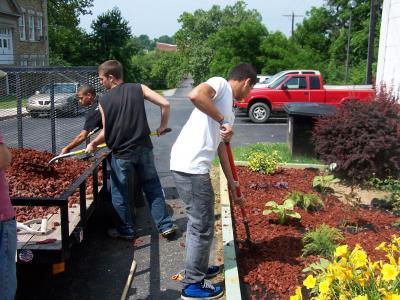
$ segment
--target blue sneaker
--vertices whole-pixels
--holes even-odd
[[[224,292],[223,288],[221,286],[217,285],[214,286],[211,282],[207,280],[203,280],[202,282],[188,285],[182,290],[181,299],[189,300],[204,299],[202,300],[212,299],[216,299],[222,296]]]
[[[212,278],[219,274],[221,270],[219,266],[215,265],[213,265],[209,267],[208,268],[205,278],[208,279]]]

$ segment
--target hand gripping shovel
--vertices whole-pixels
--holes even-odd
[[[71,152],[64,154],[59,155],[51,159],[48,163],[48,165],[52,164],[52,163],[57,161],[58,160],[62,158],[64,158],[81,155],[86,153],[86,149],[82,149],[80,150],[79,150]],[[97,149],[105,148],[106,146],[105,142],[104,144],[99,145],[98,144]]]
[[[250,232],[248,222],[247,214],[244,208],[242,203],[241,202],[239,206],[241,211],[241,212],[245,229],[246,237],[246,238],[245,242],[248,249],[251,249],[252,247]],[[236,168],[234,162],[232,151],[229,142],[225,142],[225,144],[227,155],[229,160],[230,166],[232,172],[233,178],[236,182],[238,182],[238,176]],[[242,197],[242,193],[241,192],[240,187],[237,183],[236,187],[235,191],[230,191],[232,192],[236,192],[236,194],[238,198]]]

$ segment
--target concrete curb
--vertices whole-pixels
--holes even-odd
[[[227,185],[227,181],[223,173],[221,164],[219,168],[220,176],[220,188],[221,208],[222,232],[224,255],[224,267],[225,289],[225,296],[227,300],[234,300],[241,299],[241,293],[235,246],[234,233],[228,189]],[[304,164],[282,163],[283,164],[277,164],[281,167],[301,169],[308,168],[315,168],[322,171],[327,169],[328,165],[312,164]],[[235,165],[240,166],[246,166],[249,164],[245,161],[235,161]]]
[[[231,212],[231,208],[229,199],[229,195],[227,186],[227,182],[220,165],[219,171],[220,175],[220,188],[221,208],[222,230],[222,234],[224,254],[224,267],[225,289],[225,296],[227,300],[234,299],[241,299],[240,282],[238,272],[234,238]]]
[[[2,116],[0,114],[0,121],[9,119],[16,118],[17,116],[17,114],[12,114],[8,115]],[[27,112],[25,112],[21,114],[22,116],[23,117],[29,115],[29,113]]]

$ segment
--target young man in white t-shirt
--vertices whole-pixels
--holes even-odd
[[[185,275],[183,281],[182,299],[215,299],[223,294],[223,287],[212,284],[204,278],[210,278],[219,273],[219,266],[208,267],[211,246],[214,234],[214,195],[209,174],[214,156],[217,152],[230,188],[234,190],[236,186],[230,167],[224,142],[229,142],[233,134],[232,126],[234,120],[233,99],[242,99],[246,97],[256,82],[257,73],[255,68],[248,64],[239,64],[232,69],[227,80],[220,77],[214,77],[194,88],[188,95],[195,107],[189,119],[184,126],[172,148],[170,166],[180,198],[185,202],[188,219],[186,238],[186,260]],[[234,200],[239,201],[236,195],[232,195]]]

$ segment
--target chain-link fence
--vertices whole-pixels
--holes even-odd
[[[99,82],[96,67],[36,67],[32,68],[11,67],[1,68],[0,77],[0,130],[6,143],[9,147],[28,148],[39,150],[45,150],[57,153],[75,137],[83,128],[87,108],[82,107],[77,96],[77,91],[82,84],[89,84],[93,86],[98,94],[104,93],[104,89]]]

